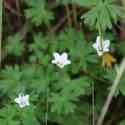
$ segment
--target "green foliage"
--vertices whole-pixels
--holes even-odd
[[[73,102],[75,102],[79,101],[78,98],[79,96],[84,95],[87,93],[85,92],[88,87],[90,87],[90,83],[91,85],[90,81],[89,81],[85,78],[80,78],[82,79],[75,80],[71,80],[67,79],[64,81],[63,82],[62,87],[62,91],[60,93],[56,94],[53,94],[52,92],[52,97],[50,98],[50,102],[52,102],[52,112],[57,112],[58,114],[62,113],[67,114],[74,112],[77,107],[76,106]]]
[[[52,21],[53,17],[53,13],[50,11],[48,9],[46,5],[46,1],[44,0],[25,0],[27,4],[27,5],[30,7],[26,9],[25,12],[26,18],[31,19],[32,23],[33,23],[37,26],[43,23],[48,25],[51,19]]]
[[[52,96],[50,100],[52,103],[52,107],[51,111],[54,112],[58,113],[56,114],[62,114],[60,113],[64,114],[62,113],[67,114],[74,112],[75,108],[76,108],[75,104],[72,103],[72,99],[64,94],[65,95],[61,95],[57,94],[59,95],[55,94],[52,94]]]
[[[25,125],[40,125],[38,121],[38,120],[35,115],[35,111],[34,107],[30,107],[30,109],[27,109],[22,112],[22,123]]]
[[[16,34],[13,36],[8,37],[7,44],[5,47],[5,48],[7,51],[7,53],[10,53],[16,56],[20,56],[24,50],[24,44],[22,40],[21,34]]]
[[[100,0],[96,0],[96,6],[92,7],[93,8],[81,17],[83,19],[84,19],[85,24],[89,25],[90,27],[98,29],[99,26],[103,31],[104,29],[104,32],[107,28],[111,29],[112,27],[112,23],[116,23],[118,21],[119,17],[122,17],[123,13],[123,9],[119,6],[117,4],[116,5],[114,0],[103,0],[105,1]]]
[[[74,64],[72,64],[72,72],[78,72],[78,70],[82,69],[86,69],[88,64],[89,63],[93,62],[97,62],[97,61],[94,54],[92,53],[94,52],[92,48],[91,43],[89,43],[85,40],[84,35],[82,32],[77,32],[71,29],[67,30],[69,31],[62,32],[59,36],[59,42],[57,44],[57,49],[61,51],[64,51],[68,49],[72,61],[76,63]],[[77,66],[77,67],[75,66],[76,64]],[[86,49],[83,48],[85,47]],[[87,57],[89,58],[84,58]]]
[[[47,65],[49,62],[50,57],[48,55],[46,52],[50,42],[46,36],[44,39],[44,36],[43,38],[41,34],[36,34],[38,35],[34,35],[33,42],[33,43],[29,45],[29,51],[34,53],[32,55],[30,58],[31,61],[36,61],[37,59],[42,63]],[[43,59],[44,57],[44,61]]]
[[[86,0],[72,0],[73,2],[81,6],[90,7],[96,6],[98,2],[103,1],[101,0],[90,0],[92,1]]]
[[[26,93],[28,92],[32,97],[31,103],[32,101],[36,105],[42,104],[40,105],[44,107],[45,107],[45,103],[41,104],[44,100],[46,96],[47,89],[49,89],[48,101],[51,105],[50,110],[48,113],[55,113],[63,116],[64,115],[75,113],[79,108],[77,104],[78,103],[80,103],[79,97],[81,96],[85,96],[87,94],[87,90],[90,88],[92,81],[87,76],[81,77],[77,79],[72,79],[70,75],[78,73],[81,69],[86,69],[89,65],[89,63],[95,63],[98,61],[95,59],[97,61],[90,60],[92,59],[94,54],[90,54],[94,52],[91,48],[90,44],[86,41],[82,32],[78,32],[78,34],[74,29],[70,29],[60,33],[59,34],[58,36],[52,36],[52,38],[51,39],[47,37],[40,34],[34,34],[33,38],[30,43],[28,49],[29,53],[29,62],[26,64],[19,66],[20,65],[8,66],[6,68],[1,71],[1,84],[0,88],[1,92],[11,99],[14,99],[17,94],[18,96],[18,93]],[[53,52],[62,52],[66,50],[67,50],[69,54],[72,61],[77,63],[72,64],[68,68],[68,66],[64,68],[64,70],[58,70],[57,71],[58,67],[50,63],[53,57]],[[29,121],[24,121],[24,125],[27,124],[25,125],[31,124],[31,120],[34,124],[37,124],[35,120],[30,115],[29,117],[31,118],[27,118],[25,119]],[[9,51],[10,56],[13,52]],[[38,100],[39,98],[43,98],[39,101]],[[87,49],[86,51],[84,48],[85,46]],[[90,58],[85,58],[85,56],[87,56]],[[42,122],[45,119],[41,119]],[[8,44],[5,46],[9,46]],[[68,73],[71,72],[71,74]]]
[[[24,125],[35,125],[33,124],[37,125],[40,125],[37,120],[35,115],[34,108],[32,107],[30,107],[30,109],[19,110],[17,107],[11,105],[7,105],[6,107],[1,109],[0,112],[0,117],[1,117],[0,121],[2,121],[2,124],[5,125],[20,125],[21,121]],[[19,119],[16,119],[17,118]]]
[[[125,123],[124,119],[123,121],[121,121],[119,125],[124,125]]]
[[[98,116],[113,82],[117,74],[118,63],[107,69],[101,66],[102,57],[98,57],[92,46],[95,39],[95,31],[90,34],[84,33],[80,25],[80,30],[70,27],[65,27],[66,19],[65,24],[62,20],[56,21],[64,14],[58,15],[57,9],[63,10],[67,4],[72,14],[73,5],[72,8],[70,5],[77,4],[75,14],[73,9],[73,15],[79,16],[79,10],[86,8],[90,10],[83,14],[82,18],[85,24],[89,25],[91,29],[99,29],[103,30],[106,36],[110,37],[111,42],[114,41],[114,48],[118,57],[118,62],[119,63],[124,55],[124,42],[117,45],[115,35],[106,31],[107,28],[112,28],[114,23],[116,23],[122,16],[123,8],[114,0],[56,0],[52,3],[47,0],[25,0],[21,3],[21,12],[25,14],[22,22],[27,21],[32,23],[32,28],[25,29],[29,31],[24,31],[24,39],[20,33],[15,33],[14,35],[4,36],[4,41],[3,48],[7,53],[5,60],[9,57],[15,59],[6,63],[6,61],[2,63],[2,68],[0,71],[0,97],[1,101],[0,106],[0,122],[4,125],[40,125],[45,123],[52,124],[54,123],[64,125],[90,125],[90,119],[93,115],[92,110],[93,106],[92,101],[93,94],[95,91],[95,107],[94,105],[95,112],[95,116]],[[65,52],[68,54],[68,58],[71,62],[71,64],[66,66],[62,69],[52,63],[54,51],[60,54]],[[30,106],[21,109],[18,104],[16,104],[14,100],[20,93],[30,95]],[[125,96],[125,75],[121,80],[116,92],[115,96]],[[49,7],[54,4],[55,9],[50,10]],[[59,32],[47,32],[49,27],[51,31],[55,30]],[[86,39],[87,34],[91,40]],[[78,19],[75,23],[79,23]],[[59,26],[59,30],[55,28]],[[74,21],[71,17],[72,23]]]

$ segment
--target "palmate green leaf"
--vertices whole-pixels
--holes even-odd
[[[105,72],[103,76],[104,78],[110,80],[112,83],[115,78],[117,73],[116,72],[115,68],[112,68],[110,69],[105,70]]]
[[[123,15],[123,8],[119,6],[115,5],[108,5],[107,8],[111,18],[114,22],[115,24],[118,20],[120,16],[122,19]]]
[[[125,120],[123,120],[117,125],[125,125]]]
[[[7,44],[5,46],[6,51],[8,54],[12,54],[16,56],[19,56],[23,53],[24,49],[24,44],[22,40],[21,34],[16,34],[13,36],[9,36],[7,42]]]
[[[23,125],[40,125],[39,121],[37,120],[35,111],[34,106],[33,108],[32,106],[24,110],[24,112],[22,114],[22,121]]]
[[[80,18],[84,19],[85,24],[89,25],[92,28],[96,28],[97,30],[99,25],[103,31],[104,29],[104,32],[107,28],[111,29],[112,27],[112,23],[116,23],[121,16],[122,18],[123,12],[123,11],[122,7],[121,7],[113,2],[115,1],[113,0],[109,0],[111,1],[104,0],[106,1],[98,2],[95,7],[91,7],[93,8],[89,10],[91,11],[89,11],[84,15]]]
[[[0,82],[1,82],[0,88],[1,92],[6,94],[10,97],[14,95],[15,94],[17,94],[22,91],[23,92],[25,87],[24,86],[24,85],[21,79],[22,79],[22,76],[21,67],[20,67],[17,65],[13,66],[9,66],[5,68],[5,69],[1,71],[1,78]]]
[[[95,6],[101,1],[103,0],[72,0],[72,2],[77,4],[81,6],[87,7],[91,7]]]
[[[7,119],[13,119],[17,112],[17,110],[14,106],[10,105],[9,105],[5,106],[5,107],[0,109],[0,117]]]
[[[8,123],[8,125],[20,125],[20,122],[18,121],[10,120]]]
[[[58,114],[68,114],[74,112],[75,108],[76,110],[76,105],[72,102],[73,100],[69,97],[64,95],[54,94],[54,92],[50,98],[49,97],[49,102],[53,103],[52,104],[51,108],[51,112],[56,112]]]
[[[105,30],[106,28],[106,27],[110,29],[112,28],[112,21],[110,17],[109,13],[106,7],[104,6],[101,7],[100,5],[101,8],[100,17],[98,17],[98,21],[100,25],[101,24],[102,29]],[[100,8],[99,9],[100,11]],[[104,17],[105,17],[105,18],[104,19]]]
[[[53,18],[53,14],[51,10],[50,12],[47,8],[47,5],[45,0],[25,0],[27,4],[27,5],[30,7],[26,9],[25,12],[26,18],[31,19],[32,22],[37,26],[38,26],[44,23],[44,24],[48,25],[51,20],[53,20],[54,16]]]
[[[96,5],[99,1],[103,1],[101,0],[90,0],[92,1],[88,0],[55,0],[58,2],[56,3],[64,4],[68,4],[75,3],[81,6],[87,7],[91,7]]]
[[[7,105],[7,106],[1,109],[0,110],[0,117],[1,117],[0,121],[2,121],[2,124],[5,125],[20,125],[20,123],[19,119],[17,120],[18,119],[14,119],[18,113],[17,114],[17,110],[14,106],[10,105]]]
[[[33,66],[29,66],[31,68],[30,71],[27,65],[27,67],[25,66],[20,67],[17,65],[14,66],[9,66],[5,68],[5,69],[1,71],[1,78],[0,82],[1,82],[0,88],[1,92],[6,93],[4,94],[8,94],[9,97],[11,97],[21,92],[21,93],[28,89],[30,88],[28,88],[30,84],[29,84],[32,80],[35,73],[34,74]]]
[[[32,53],[30,57],[30,61],[33,62],[37,60],[41,61],[39,62],[46,65],[49,63],[50,57],[47,52],[50,42],[51,41],[47,38],[49,37],[44,37],[40,34],[36,34],[38,35],[34,35],[33,40],[33,41],[29,46],[29,51]]]
[[[20,80],[21,76],[21,74],[20,69],[18,65],[14,65],[16,66],[6,66],[4,70],[1,71],[1,75],[2,79],[6,79],[7,81],[7,79],[12,80],[16,80],[16,81]]]
[[[0,123],[2,123],[2,125],[7,125],[7,121],[4,119],[0,118]]]
[[[82,78],[80,79],[72,80],[68,79],[64,79],[61,84],[60,82],[59,85],[60,83],[60,88],[58,94],[57,93],[52,94],[50,98],[49,99],[49,100],[52,104],[51,111],[59,114],[67,114],[71,113],[75,111],[76,108],[77,110],[77,105],[74,103],[79,101],[78,97],[79,97],[86,94],[86,92],[84,92],[88,89],[86,88],[89,88],[91,83],[90,82],[87,78]]]
[[[50,113],[49,115],[50,121],[57,122],[55,123],[66,125],[90,125],[90,121],[89,116],[90,114],[89,110],[90,112],[90,105],[91,107],[90,103],[86,103],[84,100],[82,104],[82,101],[78,107],[78,109],[77,111],[76,109],[74,113],[70,113],[70,114],[63,116],[65,115],[58,115],[55,113]]]
[[[21,75],[23,76],[21,76],[24,81],[28,81],[33,79],[38,75],[36,74],[38,66],[33,64],[24,64],[26,65],[22,65],[21,68]],[[42,73],[42,70],[41,71]]]
[[[33,93],[37,93],[38,94],[43,93],[44,96],[46,92],[49,87],[49,84],[51,79],[47,77],[49,77],[49,74],[44,71],[43,70],[42,68],[38,67],[39,69],[38,68],[34,75],[36,77],[32,77],[32,80],[30,84],[30,88]]]
[[[73,48],[75,42],[76,44],[78,40],[79,42],[80,37],[79,39],[79,34],[81,33],[76,32],[74,29],[70,28],[71,29],[66,29],[65,31],[60,33],[58,37],[58,42],[56,46],[57,46],[57,49],[61,50],[59,51],[64,51],[66,49]]]
[[[29,46],[30,50],[34,50],[35,51],[39,49],[42,50],[46,50],[50,41],[49,41],[47,37],[43,37],[43,35],[41,34],[34,34],[33,39],[33,43],[29,45],[31,46]]]
[[[75,100],[77,97],[85,95],[86,93],[87,87],[88,89],[91,85],[91,81],[86,77],[84,77],[74,80],[70,80],[65,83],[65,80],[64,82],[61,93],[63,93],[61,94],[69,97]]]
[[[91,28],[96,27],[94,26],[98,24],[96,24],[97,22],[96,23],[98,16],[98,10],[97,12],[98,8],[96,7],[95,7],[93,8],[82,16],[81,15],[81,19],[84,19],[85,24],[89,25]]]

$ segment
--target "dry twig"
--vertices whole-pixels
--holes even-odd
[[[121,64],[121,65],[118,70],[117,73],[117,75],[111,87],[111,90],[108,96],[103,108],[101,112],[101,114],[97,122],[97,125],[102,125],[103,122],[106,114],[108,112],[108,108],[109,108],[111,102],[117,88],[123,74],[125,70],[125,58],[122,63]]]

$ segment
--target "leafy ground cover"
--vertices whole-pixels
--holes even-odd
[[[110,91],[112,86],[121,62],[125,55],[125,5],[124,1],[114,0],[4,0],[2,5],[3,9],[2,30],[2,40],[1,48],[2,52],[1,56],[0,85],[0,122],[4,125],[77,125],[96,125],[102,108]],[[113,98],[108,111],[104,120],[104,125],[125,125],[125,74],[123,74]]]

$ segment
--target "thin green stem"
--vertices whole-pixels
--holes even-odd
[[[48,107],[49,109],[48,101],[49,89],[47,87],[46,96],[46,106],[45,119],[45,125],[48,125]]]
[[[94,81],[92,84],[92,125],[95,125],[95,92]]]

